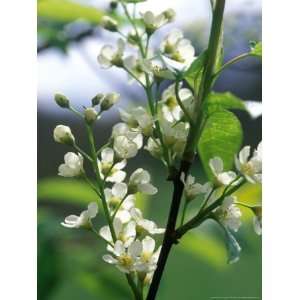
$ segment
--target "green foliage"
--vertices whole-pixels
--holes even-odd
[[[98,24],[102,16],[104,15],[103,12],[93,7],[81,4],[66,0],[44,0],[38,2],[37,7],[38,17],[49,19],[53,21],[60,22],[64,22],[66,23],[75,21],[79,19],[82,19],[89,22],[93,24]]]
[[[208,96],[205,102],[204,109],[207,114],[210,114],[215,111],[227,109],[228,110],[236,109],[237,110],[246,110],[246,107],[243,101],[243,100],[231,93],[230,92],[220,93],[211,92]]]
[[[226,265],[227,254],[222,242],[215,238],[210,235],[198,232],[199,233],[190,233],[184,236],[181,240],[182,247],[180,247],[180,250],[188,253],[194,256],[194,258],[201,260],[199,261],[204,261],[217,268],[223,269]]]
[[[185,72],[184,77],[184,78],[193,90],[198,91],[202,77],[204,69],[205,61],[206,61],[207,53],[206,51],[203,51],[193,62],[187,71]]]
[[[241,146],[243,137],[243,133],[241,125],[237,117],[232,113],[228,111],[223,110],[213,112],[207,119],[205,125],[198,144],[198,153],[203,164],[205,172],[209,178],[213,179],[212,173],[209,167],[209,160],[217,156],[223,160],[224,164],[224,170],[228,170],[232,167],[234,160],[234,156],[239,150]]]
[[[254,56],[260,57],[261,59],[262,55],[262,42],[251,42],[250,45],[251,51],[250,49],[250,54]]]

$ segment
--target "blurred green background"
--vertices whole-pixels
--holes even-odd
[[[97,198],[81,180],[59,178],[56,174],[58,165],[62,162],[64,153],[70,150],[67,146],[55,144],[52,138],[52,131],[56,124],[68,124],[83,148],[87,146],[83,127],[76,118],[56,107],[52,97],[55,92],[61,92],[67,95],[77,106],[88,105],[91,98],[99,92],[118,91],[122,96],[120,107],[145,103],[144,95],[137,85],[128,85],[126,76],[115,69],[106,71],[99,68],[95,59],[102,44],[114,41],[116,37],[100,29],[98,24],[103,12],[110,12],[109,1],[93,1],[38,0],[38,57],[39,73],[38,96],[38,300],[97,300],[132,299],[124,277],[116,269],[104,263],[101,258],[105,251],[105,245],[91,234],[78,230],[68,230],[59,225],[66,215],[79,213],[91,201]],[[179,300],[183,299],[204,300],[216,297],[261,297],[261,239],[253,232],[250,213],[243,210],[244,224],[236,236],[242,248],[240,261],[232,265],[227,265],[227,252],[223,232],[214,223],[207,223],[199,229],[187,235],[174,249],[169,259],[157,300]],[[225,60],[248,50],[248,40],[261,40],[261,18],[260,1],[251,1],[228,1],[225,19]],[[141,9],[161,10],[166,7],[172,7],[179,12],[178,19],[174,26],[183,28],[187,37],[193,41],[198,53],[205,47],[208,33],[209,9],[208,1],[163,1],[149,0]],[[171,194],[171,184],[166,181],[166,173],[159,162],[150,157],[147,152],[141,151],[139,155],[129,163],[128,173],[138,167],[148,168],[152,175],[154,183],[159,189],[159,194],[149,199],[141,199],[139,205],[143,206],[146,216],[153,219],[161,226],[165,225]],[[220,78],[216,86],[217,91],[230,91],[245,100],[261,101],[261,63],[256,59],[248,59],[227,70]],[[245,112],[237,112],[244,129],[244,144],[257,145],[261,138],[261,118],[253,119]],[[118,119],[117,109],[106,114],[96,128],[96,138],[100,146],[110,134],[111,127]],[[239,193],[243,201],[255,204],[261,201],[261,190],[259,186],[247,186]],[[205,181],[200,162],[194,164],[193,173]],[[168,29],[157,35],[157,42]],[[100,216],[98,227],[104,224]]]

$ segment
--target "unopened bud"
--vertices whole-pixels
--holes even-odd
[[[98,113],[94,108],[90,107],[91,108],[86,108],[84,112],[84,116],[87,123],[91,124],[96,121],[98,117]]]
[[[74,145],[75,141],[75,139],[71,131],[70,127],[62,125],[59,125],[55,127],[53,134],[54,140],[59,143],[70,145]]]
[[[118,102],[119,98],[120,98],[120,94],[116,93],[109,93],[105,95],[105,96],[102,100],[100,106],[102,111],[105,111],[109,109],[117,102]]]
[[[163,12],[163,13],[165,17],[168,21],[169,22],[175,21],[174,20],[176,16],[176,12],[171,8],[168,9]]]
[[[104,96],[102,93],[97,94],[95,97],[92,98],[91,103],[92,101],[92,106],[98,106],[96,105],[100,104],[100,102]]]
[[[63,108],[69,108],[70,106],[69,101],[67,97],[61,94],[55,94],[54,98],[56,103],[57,103],[57,105]]]
[[[118,23],[112,18],[108,16],[103,16],[101,23],[103,27],[109,31],[115,32],[118,31]]]

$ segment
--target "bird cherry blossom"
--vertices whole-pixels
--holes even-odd
[[[98,212],[98,206],[96,202],[91,202],[88,206],[87,210],[83,211],[79,216],[73,215],[71,215],[65,218],[64,222],[61,223],[62,226],[69,228],[83,228],[90,229],[91,227],[91,219],[95,218]]]
[[[64,163],[59,166],[58,171],[58,175],[65,177],[75,177],[81,175],[83,171],[83,158],[81,154],[77,154],[72,152],[69,152],[65,154],[64,159]]]

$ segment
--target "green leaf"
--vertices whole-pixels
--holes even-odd
[[[241,125],[237,117],[232,113],[228,111],[224,110],[222,111],[217,111],[211,114],[207,119],[202,133],[198,145],[198,153],[203,164],[205,172],[210,179],[214,179],[212,173],[209,167],[209,160],[215,157],[219,157],[223,160],[224,166],[224,170],[228,170],[231,169],[234,161],[234,156],[239,150],[241,146],[243,137],[243,133]]]
[[[99,24],[101,17],[105,14],[101,11],[91,6],[84,5],[66,0],[44,0],[38,2],[37,7],[38,17],[42,17],[45,18],[50,19],[57,22],[71,22],[75,21],[79,19],[83,19],[93,24]]]
[[[229,92],[221,93],[217,93],[213,92],[208,95],[208,96],[206,100],[204,109],[205,109],[207,114],[210,114],[215,111],[227,109],[228,110],[234,109],[239,110],[247,110],[243,100],[233,94]]]
[[[187,71],[185,72],[184,77],[187,82],[193,90],[198,91],[202,77],[204,69],[204,65],[206,60],[206,51],[204,51],[195,59]]]
[[[261,59],[262,55],[262,42],[251,42],[250,45],[251,51],[250,49],[250,54],[254,56],[260,57]]]
[[[227,255],[226,250],[222,243],[217,239],[208,234],[202,233],[191,233],[183,236],[181,243],[179,244],[180,250],[189,254],[202,261],[205,261],[217,268],[222,268],[226,267],[226,263]]]
[[[224,227],[224,228],[226,235],[227,241],[226,241],[228,252],[228,263],[231,264],[232,264],[238,261],[240,257],[241,248],[239,244],[233,235],[229,230]]]

